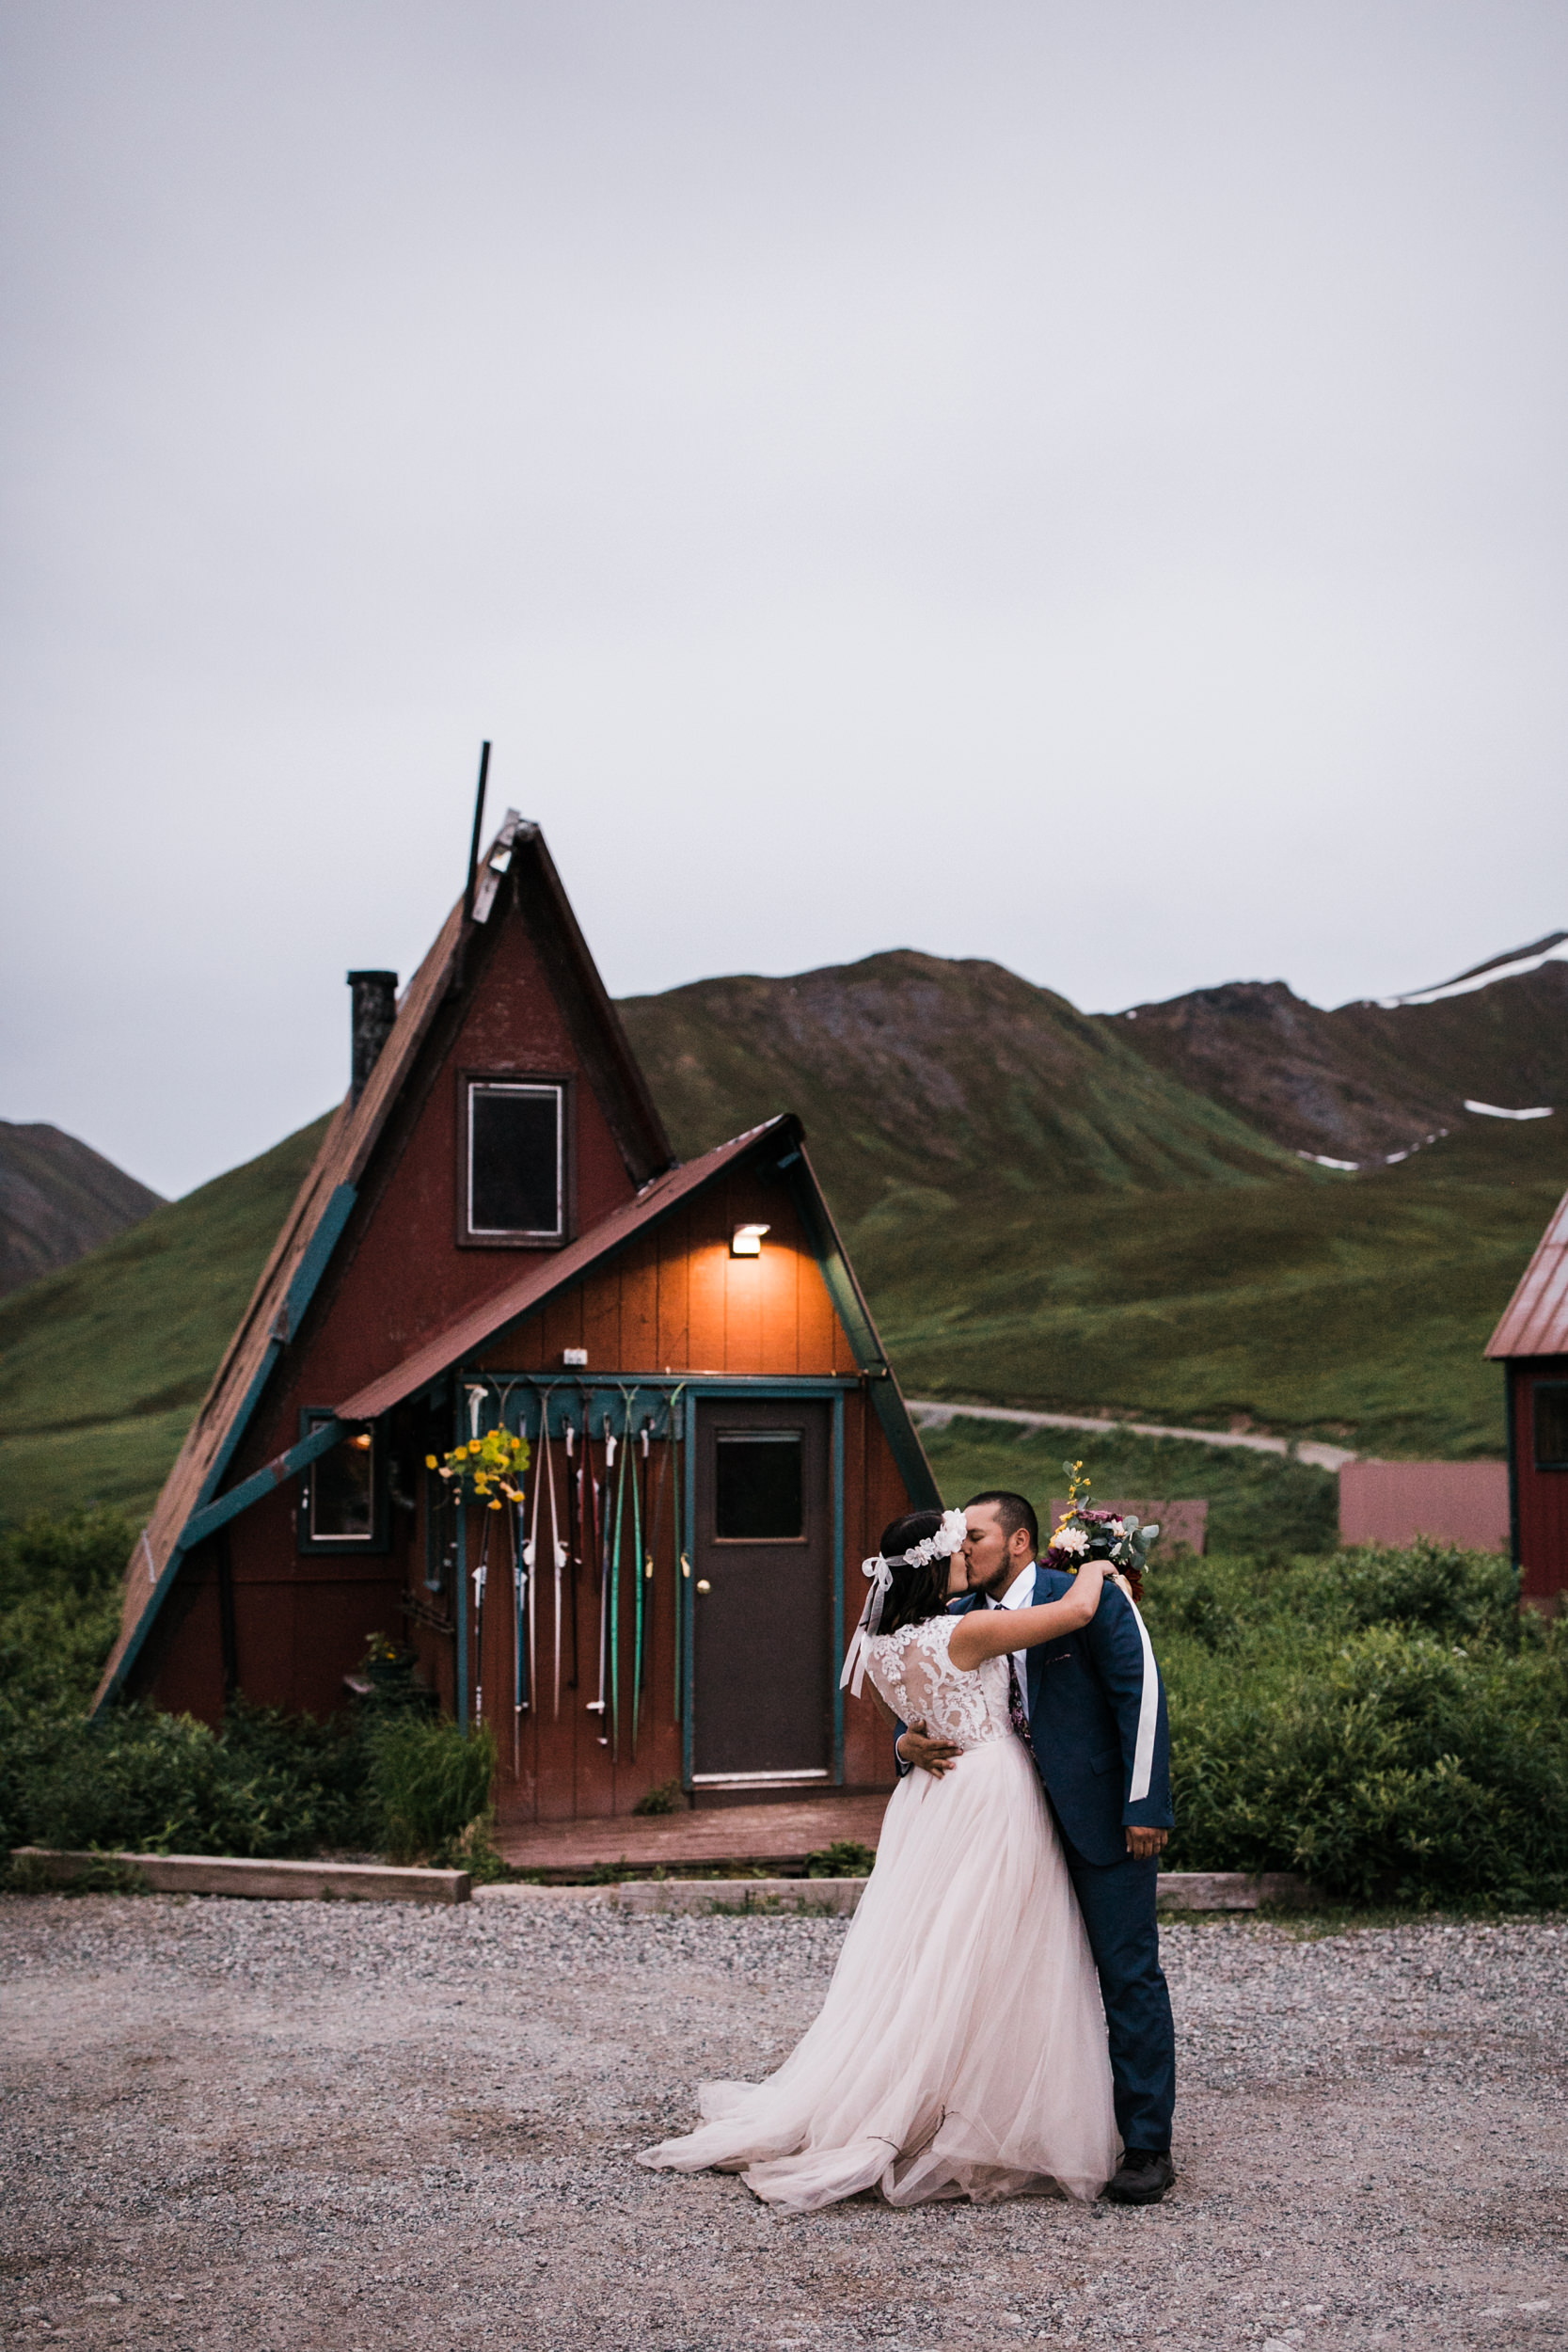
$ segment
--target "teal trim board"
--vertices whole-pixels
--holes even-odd
[[[307,1437],[224,1497],[191,1515],[157,1581],[150,1606],[144,1611],[101,1704],[106,1704],[118,1695],[143,1647],[148,1635],[186,1556],[205,1538],[298,1473],[308,1464],[331,1448],[344,1434],[343,1425],[333,1420],[322,1423]]]

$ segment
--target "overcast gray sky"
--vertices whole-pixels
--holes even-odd
[[[687,0],[8,4],[0,13],[5,291],[4,1118],[55,1120],[169,1193],[253,1153],[337,1097],[346,1075],[349,965],[413,967],[462,881],[479,738],[495,739],[492,803],[540,818],[612,991],[639,993],[736,968],[782,973],[899,945],[994,958],[1097,1009],[1236,977],[1282,977],[1320,1003],[1422,985],[1568,921],[1564,289],[1568,8],[1498,0],[1221,5],[1214,0]]]

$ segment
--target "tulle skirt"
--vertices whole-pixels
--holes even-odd
[[[891,1797],[878,1857],[819,2015],[784,2065],[760,2083],[720,2081],[698,2086],[699,2129],[643,2152],[638,2161],[654,2168],[737,2169],[759,2198],[792,2211],[809,2211],[875,2187],[895,2206],[959,2196],[981,2201],[1032,2192],[1091,2199],[1114,2171],[1118,2152],[1103,2014],[1087,1940],[1053,1823],[1028,1752],[1011,1737],[970,1749],[945,1777],[914,1772]]]

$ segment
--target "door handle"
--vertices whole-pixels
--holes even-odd
[[[698,1579],[696,1585],[696,1589],[699,1594],[705,1594],[711,1591],[711,1585],[709,1581],[705,1579]]]

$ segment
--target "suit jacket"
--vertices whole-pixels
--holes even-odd
[[[1106,1582],[1095,1617],[1085,1627],[1026,1652],[1030,1725],[1037,1767],[1062,1827],[1087,1862],[1102,1866],[1126,1860],[1126,1826],[1174,1827],[1170,1789],[1168,1722],[1164,1686],[1142,1619],[1118,1587]],[[1065,1572],[1037,1566],[1033,1604],[1060,1599],[1074,1580]],[[974,1594],[953,1604],[952,1613],[962,1613],[981,1599]]]

